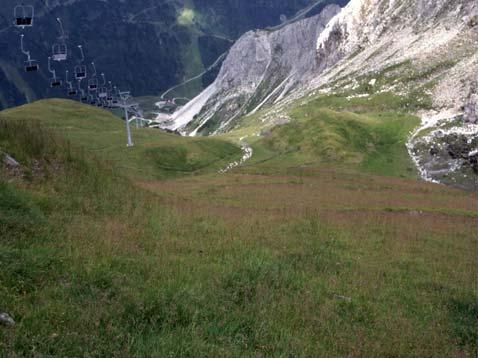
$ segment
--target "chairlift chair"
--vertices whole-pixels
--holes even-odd
[[[65,77],[65,82],[67,86],[67,92],[68,96],[75,96],[79,93],[78,92],[73,86],[72,82],[70,81],[69,80],[69,70],[66,70]]]
[[[50,87],[53,88],[57,88],[62,86],[62,81],[60,80],[51,79],[50,82]]]
[[[98,80],[95,78],[90,78],[88,82],[88,90],[91,92],[96,92],[98,89]]]
[[[108,87],[106,87],[106,81],[105,74],[103,73],[101,73],[102,79],[102,83],[100,89],[99,87],[98,97],[103,100],[104,99],[108,96]]]
[[[27,56],[27,60],[25,61],[27,64],[25,67],[25,71],[28,72],[38,72],[39,70],[39,65],[38,65],[36,60],[32,60],[31,58],[30,51],[26,51],[24,48],[23,41],[24,36],[25,35],[21,34],[21,44],[20,42],[21,48],[21,52],[25,55]]]
[[[114,94],[113,86],[111,81],[108,81],[107,94],[106,100],[111,104],[111,103],[113,99],[113,92]]]
[[[93,68],[93,72],[89,81],[88,82],[88,90],[91,92],[96,92],[98,89],[99,83],[97,78],[96,77],[97,74],[96,69],[94,62],[91,63],[91,64]]]
[[[75,77],[77,80],[81,80],[86,78],[87,74],[86,70],[86,66],[82,65],[77,65],[79,66],[75,66]]]
[[[39,70],[39,65],[35,63],[27,61],[28,63],[29,64],[25,66],[25,71],[28,72],[38,72]]]
[[[58,62],[67,60],[68,54],[67,44],[54,44],[52,47],[52,58],[54,61],[58,61]]]
[[[15,26],[20,28],[31,27],[33,26],[34,14],[34,7],[30,5],[17,5],[14,9]]]
[[[98,97],[104,99],[108,97],[108,89],[105,87],[101,87],[98,94]]]
[[[83,50],[81,45],[78,45],[78,49],[80,50],[81,57],[79,61],[80,64],[76,66],[75,67],[75,79],[79,81],[80,81],[86,78],[87,74],[87,70],[85,65],[82,65],[82,64],[84,60],[85,59]]]
[[[48,69],[51,74],[52,72],[52,77],[50,80],[50,87],[53,88],[57,88],[62,86],[62,81],[56,77],[56,72],[51,66],[51,57],[48,57]]]

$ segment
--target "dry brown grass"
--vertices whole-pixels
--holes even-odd
[[[412,239],[417,232],[429,231],[438,234],[469,232],[478,226],[478,195],[438,185],[402,179],[359,174],[328,169],[320,170],[316,169],[294,175],[283,175],[273,176],[242,174],[229,174],[220,176],[194,177],[185,178],[172,181],[138,182],[139,186],[157,194],[168,204],[178,209],[183,215],[191,217],[204,216],[219,218],[235,226],[256,220],[263,222],[279,222],[299,219],[311,214],[317,214],[328,222],[350,227],[373,225],[390,229],[395,228],[404,239]]]

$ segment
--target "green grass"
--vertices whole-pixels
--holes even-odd
[[[293,119],[290,123],[275,128],[261,142],[269,150],[279,154],[271,156],[271,160],[266,160],[267,165],[274,163],[284,166],[286,162],[289,166],[332,164],[339,167],[353,168],[381,175],[412,177],[416,177],[416,170],[408,155],[405,144],[408,134],[418,123],[418,119],[409,115],[388,112],[382,113],[369,113],[365,115],[359,115],[348,112],[339,112],[322,108],[314,103],[297,108],[290,113]]]
[[[0,312],[7,312],[17,321],[15,327],[0,326],[0,356],[225,356],[439,356],[476,355],[477,249],[476,194],[395,178],[386,178],[365,173],[359,168],[293,168],[277,159],[276,168],[289,168],[278,175],[217,174],[209,161],[235,147],[220,140],[179,138],[154,131],[134,131],[138,152],[126,152],[121,121],[105,112],[64,101],[46,101],[0,113],[0,148],[21,161],[25,175],[21,176],[3,168],[0,174]],[[395,140],[390,133],[397,128],[393,118],[368,117],[317,110],[318,119],[330,133],[331,141],[359,166],[370,162],[355,162],[355,153],[374,138]],[[278,140],[292,138],[294,143],[304,143],[301,132],[291,127]],[[257,143],[260,157],[280,156],[280,150]],[[300,127],[321,136],[320,129],[304,120],[297,123]],[[322,153],[323,148],[317,143],[306,153]],[[349,154],[341,136],[352,142]],[[204,161],[191,153],[206,153]],[[335,123],[336,116],[351,123]],[[184,175],[183,170],[192,172],[206,175]],[[430,210],[417,214],[424,206]]]
[[[172,177],[178,175],[201,173],[219,170],[227,164],[241,156],[241,151],[237,146],[221,140],[206,138],[185,138],[151,129],[136,129],[134,123],[131,124],[135,146],[131,148],[126,147],[126,132],[122,121],[108,112],[81,105],[72,101],[56,100],[38,101],[28,107],[28,111],[21,107],[1,112],[0,119],[14,120],[26,122],[39,121],[42,126],[53,130],[74,145],[85,147],[113,165],[121,173],[145,179]]]

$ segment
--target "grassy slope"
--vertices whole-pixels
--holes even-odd
[[[407,135],[418,122],[407,116],[400,116],[388,114],[369,115],[363,116],[345,112],[339,112],[313,107],[292,113],[294,117],[302,118],[304,120],[295,120],[286,125],[275,128],[272,132],[264,141],[267,147],[284,154],[279,157],[282,162],[287,158],[291,165],[317,165],[321,163],[331,163],[337,166],[343,166],[362,169],[374,173],[393,176],[410,176],[415,174],[415,169],[406,152],[405,141]]]
[[[245,171],[254,173],[259,167],[261,172],[279,172],[291,167],[304,167],[331,166],[382,175],[409,178],[417,178],[417,171],[407,152],[406,141],[409,134],[419,122],[418,118],[409,114],[410,109],[416,105],[411,98],[404,98],[387,93],[381,93],[364,98],[350,98],[347,93],[339,95],[321,95],[288,109],[288,114],[291,119],[290,123],[263,130],[264,125],[261,120],[261,113],[243,119],[242,125],[239,129],[224,136],[233,140],[244,136],[253,146],[255,155],[251,161],[246,164]],[[262,137],[256,136],[259,132],[267,133]]]
[[[95,153],[101,158],[110,162],[124,174],[136,176],[144,179],[161,178],[179,175],[218,170],[234,159],[240,156],[240,149],[222,140],[203,138],[184,138],[155,130],[143,129],[136,129],[132,122],[133,132],[133,139],[136,145],[132,148],[127,148],[124,122],[105,111],[85,106],[72,101],[60,100],[47,100],[37,102],[28,106],[4,111],[0,115],[0,119],[9,119],[26,121],[39,120],[45,127],[53,129],[63,137],[70,141],[72,145],[80,145]]]
[[[150,355],[215,356],[289,355],[298,356],[452,356],[477,353],[477,233],[478,197],[474,194],[413,181],[369,175],[346,167],[295,168],[286,163],[281,175],[254,175],[242,174],[190,176],[160,182],[153,178],[173,175],[151,167],[154,161],[136,164],[140,153],[127,158],[129,179],[117,174],[118,160],[124,148],[120,122],[104,112],[64,102],[48,101],[0,113],[0,147],[12,154],[24,164],[24,178],[2,169],[0,184],[0,310],[9,312],[18,323],[14,328],[0,327],[0,350],[1,354],[78,356],[85,355],[140,356]],[[159,134],[154,146],[182,146],[195,152],[196,141]],[[135,132],[141,148],[154,141],[147,132]],[[270,149],[261,144],[260,149],[270,154]],[[76,148],[81,142],[86,150]]]

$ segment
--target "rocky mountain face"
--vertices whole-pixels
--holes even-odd
[[[223,65],[217,80],[193,102],[182,110],[172,126],[191,134],[207,134],[223,132],[240,125],[237,118],[260,111],[260,117],[265,126],[286,117],[286,106],[322,93],[331,94],[345,94],[351,97],[365,97],[380,93],[389,92],[401,97],[412,96],[418,103],[410,110],[422,118],[422,125],[412,134],[408,145],[410,154],[418,167],[423,179],[468,187],[478,187],[476,164],[478,127],[477,122],[477,93],[473,83],[478,72],[478,3],[473,0],[352,0],[340,12],[334,5],[315,18],[292,24],[274,33],[259,31],[248,33],[236,43]]]
[[[327,5],[319,14],[277,29],[257,30],[251,31],[242,36],[231,49],[214,83],[173,118],[174,122],[170,124],[170,129],[192,130],[193,135],[197,133],[208,134],[226,130],[234,124],[234,120],[243,115],[256,113],[261,108],[278,102],[299,85],[315,74],[318,71],[315,50],[317,38],[324,29],[327,23],[340,11],[340,7],[335,4]],[[200,108],[200,113],[193,113]]]
[[[352,0],[350,4],[328,24],[327,29],[319,36],[317,44],[317,55],[322,69],[321,76],[317,77],[306,86],[310,89],[319,88],[334,92],[339,88],[361,89],[368,80],[373,86],[372,93],[388,91],[400,95],[410,94],[423,102],[416,114],[422,118],[422,125],[411,134],[408,146],[409,152],[416,164],[421,176],[425,180],[467,188],[478,188],[477,156],[478,152],[478,129],[476,117],[476,87],[474,83],[478,69],[478,2],[470,0],[416,0],[410,1]]]
[[[464,121],[467,123],[478,124],[478,82],[472,82],[472,85],[470,87],[470,91],[468,96],[466,99],[464,106]]]
[[[79,55],[75,45],[84,45],[87,63],[94,61],[100,72],[104,72],[122,88],[129,88],[136,96],[157,95],[176,84],[203,71],[228,49],[239,36],[250,29],[278,25],[317,0],[269,0],[265,1],[241,0],[151,0],[133,1],[115,0],[23,1],[25,5],[35,5],[34,28],[25,30],[25,45],[32,53],[33,58],[40,61],[41,74],[25,74],[22,69],[26,58],[20,53],[19,31],[12,26],[14,6],[22,2],[15,0],[3,0],[0,10],[0,108],[17,105],[37,98],[62,96],[63,91],[48,89],[47,57],[51,52],[51,47],[60,34],[55,18],[61,18],[68,37],[72,61],[55,67],[62,76],[65,70],[75,65]],[[203,87],[211,83],[218,72],[207,73],[185,89],[183,95],[199,93]]]

